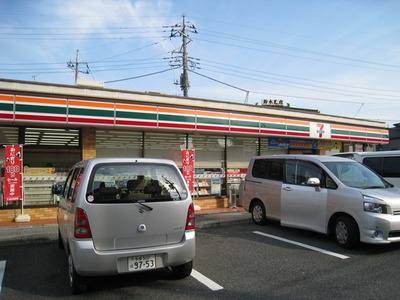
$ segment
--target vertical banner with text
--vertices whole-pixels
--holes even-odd
[[[194,150],[185,149],[187,150],[181,150],[182,158],[182,173],[184,177],[189,188],[190,193],[193,194],[194,192]]]
[[[3,194],[4,198],[4,202],[18,201],[22,199],[22,146],[5,146],[4,171]]]

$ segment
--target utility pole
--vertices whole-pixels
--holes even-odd
[[[182,32],[182,59],[183,71],[181,75],[180,82],[181,89],[183,92],[184,97],[188,97],[189,81],[187,70],[187,58],[188,60],[187,51],[187,41],[186,28],[185,15],[183,15]]]
[[[76,56],[75,63],[71,62],[67,62],[67,66],[72,69],[74,69],[75,73],[75,83],[76,85],[79,77],[79,73],[80,72],[85,74],[89,74],[90,73],[88,63],[86,62],[79,62],[79,50],[76,51]],[[79,64],[85,64],[86,66],[86,71],[80,71],[79,68]]]
[[[180,81],[179,83],[184,97],[188,97],[188,90],[190,86],[188,72],[188,64],[190,63],[193,68],[197,67],[195,63],[191,60],[194,58],[188,58],[187,47],[188,43],[192,41],[187,32],[197,33],[196,29],[194,25],[187,25],[185,15],[183,15],[182,25],[178,25],[172,26],[170,37],[174,37],[181,36],[182,38],[182,45],[180,51],[175,51],[174,53],[182,54],[182,57],[180,58],[175,57],[173,62],[170,63],[171,66],[182,66],[182,73],[180,77]]]

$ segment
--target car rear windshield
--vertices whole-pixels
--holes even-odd
[[[140,163],[107,163],[105,164],[99,164],[95,166],[92,172],[88,186],[86,197],[87,201],[91,203],[116,203],[174,201],[188,198],[188,192],[180,174],[178,169],[168,164]]]

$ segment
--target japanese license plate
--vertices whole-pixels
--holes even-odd
[[[152,269],[156,268],[156,262],[155,255],[148,255],[144,256],[128,257],[128,270],[131,271],[136,271],[143,270]]]

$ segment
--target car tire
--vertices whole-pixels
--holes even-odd
[[[335,220],[334,229],[334,233],[335,239],[337,243],[340,247],[349,249],[358,246],[360,239],[359,229],[357,224],[355,220],[349,216],[340,216]]]
[[[87,278],[80,275],[76,272],[71,254],[69,254],[68,259],[69,280],[71,289],[73,294],[80,294],[86,291],[87,282]]]
[[[252,203],[251,209],[252,219],[255,225],[262,225],[266,224],[266,211],[264,206],[262,202],[260,201],[258,201],[253,204]]]
[[[193,267],[193,261],[190,261],[190,262],[180,265],[171,267],[172,272],[174,280],[175,279],[183,279],[187,277],[191,274]]]

